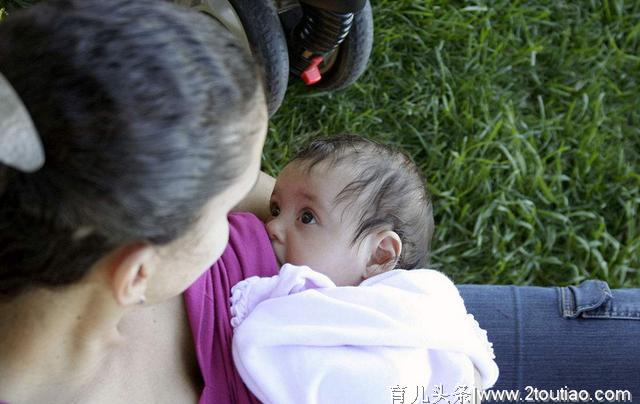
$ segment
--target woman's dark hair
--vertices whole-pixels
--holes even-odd
[[[347,166],[354,169],[354,178],[337,194],[335,204],[347,202],[350,207],[349,213],[356,212],[358,226],[353,239],[354,244],[372,232],[380,229],[389,228],[398,234],[403,244],[401,255],[395,268],[409,269],[424,268],[428,265],[431,241],[434,228],[433,211],[430,197],[425,187],[425,180],[415,164],[407,154],[387,146],[359,136],[349,135],[342,135],[323,139],[313,140],[309,145],[298,153],[294,160],[303,162],[308,173],[319,163],[326,162],[330,168],[335,167]]]
[[[263,99],[253,61],[222,26],[210,17],[158,0],[63,0],[45,2],[11,16],[0,24],[0,69],[25,104],[40,135],[46,154],[45,167],[30,175],[0,165],[0,297],[12,297],[32,287],[66,285],[79,280],[98,259],[121,244],[142,240],[161,246],[179,237],[194,223],[206,202],[232,184],[246,168],[259,118],[246,120]]]

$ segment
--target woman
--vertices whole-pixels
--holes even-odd
[[[44,165],[32,174],[18,166],[0,165],[0,402],[175,402],[213,401],[210,382],[215,375],[226,387],[216,386],[216,402],[243,402],[251,399],[236,383],[229,358],[214,356],[224,351],[224,336],[218,333],[203,341],[197,298],[208,299],[202,274],[224,252],[229,232],[227,213],[246,195],[256,181],[267,123],[264,95],[251,60],[224,29],[209,18],[157,0],[116,1],[70,0],[43,3],[8,18],[0,26],[0,70],[29,111],[45,153]],[[257,254],[258,244],[234,272],[232,281],[277,268],[273,255]],[[254,236],[251,219],[241,216],[233,219],[231,231],[251,243]],[[200,277],[186,303],[182,293]],[[250,255],[264,262],[260,270],[251,261]]]

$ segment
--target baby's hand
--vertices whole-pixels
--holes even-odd
[[[289,264],[284,264],[278,275],[270,277],[260,277],[254,276],[246,279],[233,286],[231,290],[230,308],[231,314],[231,324],[234,329],[242,323],[242,322],[253,310],[259,303],[267,299],[279,297],[301,292],[305,290],[336,286],[326,275],[316,272],[305,266],[297,266]]]
[[[271,297],[273,290],[278,282],[279,274],[271,277],[261,277],[253,276],[242,281],[233,286],[231,290],[232,295],[230,301],[231,323],[233,328],[237,327],[253,310],[259,303]]]

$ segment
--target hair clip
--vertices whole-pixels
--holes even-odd
[[[26,108],[13,88],[5,77],[0,72],[0,163],[24,172],[35,172],[44,165],[45,157],[43,146],[32,121]]]

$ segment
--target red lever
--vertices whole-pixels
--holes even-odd
[[[317,56],[312,58],[310,65],[306,68],[300,76],[303,81],[304,81],[306,85],[311,85],[316,83],[321,80],[322,77],[318,66],[323,60],[323,56]]]

